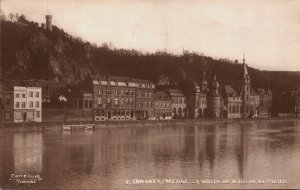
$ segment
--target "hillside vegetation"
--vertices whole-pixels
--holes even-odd
[[[67,85],[72,85],[84,80],[93,74],[127,76],[151,80],[152,82],[156,82],[157,77],[161,74],[167,75],[170,79],[171,83],[179,83],[184,77],[192,79],[198,80],[202,69],[206,69],[209,72],[216,72],[217,78],[221,84],[231,84],[236,82],[240,75],[241,65],[229,60],[222,59],[217,60],[210,57],[186,51],[181,55],[175,55],[164,52],[158,52],[151,54],[142,53],[134,50],[118,49],[112,48],[108,45],[104,44],[100,46],[82,41],[80,38],[71,36],[54,25],[52,32],[48,31],[41,27],[36,23],[24,19],[17,22],[2,21],[1,37],[3,74],[4,78],[13,80],[20,79],[40,79],[54,81],[58,83],[62,86]],[[279,95],[283,91],[287,91],[291,88],[300,84],[300,72],[268,71],[260,71],[250,67],[249,70],[253,88],[266,88],[269,86],[275,94]]]

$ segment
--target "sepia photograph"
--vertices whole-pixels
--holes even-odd
[[[0,190],[121,190],[262,189],[300,189],[300,0],[85,0],[0,0]]]

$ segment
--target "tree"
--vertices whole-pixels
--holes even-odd
[[[5,14],[0,14],[0,20],[6,21],[7,19]]]
[[[26,16],[22,14],[21,16],[20,16],[18,21],[22,23],[26,23],[27,21],[26,17],[24,17]]]
[[[16,21],[18,21],[20,16],[18,13],[15,13],[14,18],[15,16]]]
[[[9,13],[9,15],[8,16],[11,22],[13,21],[14,15],[13,13]]]

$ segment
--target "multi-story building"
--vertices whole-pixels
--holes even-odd
[[[237,84],[233,86],[225,85],[222,92],[215,73],[212,73],[208,81],[205,72],[202,72],[199,81],[191,80],[184,80],[181,85],[170,86],[168,77],[161,75],[158,80],[158,96],[165,97],[162,93],[167,93],[172,102],[171,104],[172,118],[246,118],[270,115],[270,103],[272,100],[272,94],[270,90],[266,93],[260,92],[258,93],[251,88],[251,83],[245,59],[243,59],[241,75]],[[161,100],[156,96],[156,100],[153,99],[154,88],[154,84],[146,80],[134,79],[127,77],[97,76],[93,76],[93,100],[94,118],[96,121],[103,120],[123,120],[150,119],[156,117],[160,117],[161,113],[166,116],[159,106],[159,101],[167,101],[167,97]],[[80,99],[82,107],[90,108],[90,95],[87,100]],[[154,105],[155,101],[158,103],[156,105],[160,112],[156,111]]]
[[[133,81],[137,86],[135,90],[135,106],[136,118],[139,119],[146,119],[153,118],[154,116],[154,109],[153,100],[154,88],[155,88],[154,84],[146,80],[134,79],[132,79]]]
[[[174,89],[167,89],[167,92],[170,97],[172,101],[172,117],[177,119],[178,118],[186,118],[188,117],[187,104],[187,99],[183,92],[179,89],[178,88],[176,89],[172,88]]]
[[[270,89],[264,90],[266,89],[258,89],[258,92],[260,96],[258,113],[258,117],[271,117],[272,101],[272,93]]]
[[[159,120],[172,119],[172,106],[171,97],[164,91],[156,91],[156,92],[154,95],[154,111],[155,119]]]
[[[208,101],[207,101],[209,89],[208,88],[208,83],[206,77],[206,73],[202,71],[200,81],[193,81],[195,80],[186,81],[183,85],[184,92],[186,93],[187,99],[188,118],[192,118],[194,119],[199,118],[203,118],[208,117],[208,113],[207,106]]]
[[[93,94],[88,92],[80,91],[72,94],[69,99],[68,107],[75,109],[90,110],[94,109],[93,108]]]
[[[15,86],[14,89],[14,122],[41,122],[42,120],[42,91],[40,87],[27,87]]]
[[[248,114],[249,112],[249,117],[257,118],[258,116],[260,101],[260,95],[253,89],[251,89],[250,94],[249,103],[248,112],[249,110]]]
[[[158,78],[156,85],[159,86],[169,86],[170,84],[169,78],[163,74],[161,74]]]
[[[146,119],[150,118],[154,116],[153,97],[154,88],[154,84],[146,80],[132,79],[128,77],[99,76],[92,76],[93,84],[94,117],[96,121],[105,120],[125,120]]]
[[[225,111],[223,115],[224,118],[240,118],[242,117],[241,112],[242,104],[242,100],[240,95],[232,86],[226,85],[225,84],[223,94]]]
[[[13,121],[13,93],[12,89],[7,86],[1,82],[0,83],[0,123],[12,123]]]

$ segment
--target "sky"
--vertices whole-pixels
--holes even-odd
[[[53,24],[73,35],[80,37],[84,40],[100,45],[105,42],[111,42],[117,48],[134,49],[145,52],[165,51],[180,54],[185,50],[197,52],[217,59],[222,58],[233,60],[238,59],[241,63],[245,51],[246,62],[249,66],[263,70],[277,70],[300,71],[300,0],[162,0],[47,0],[26,0],[2,0],[2,9],[6,14],[11,13],[25,14],[26,18],[40,23],[45,22],[45,14],[51,14],[53,18]]]

